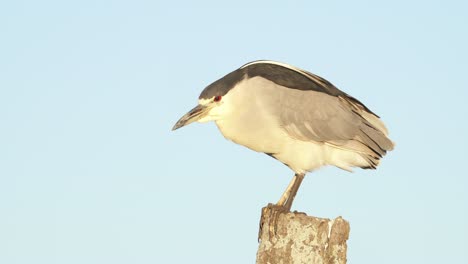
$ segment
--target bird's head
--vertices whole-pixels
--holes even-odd
[[[180,128],[189,124],[193,122],[202,122],[215,121],[221,118],[223,113],[223,109],[224,99],[222,95],[216,95],[208,99],[199,98],[198,105],[191,110],[179,119],[176,123],[172,129],[173,130]]]
[[[198,105],[179,119],[172,129],[174,130],[187,125],[193,122],[204,122],[220,120],[231,111],[232,106],[231,99],[236,96],[231,92],[245,77],[245,72],[241,68],[230,73],[206,87],[199,96]]]

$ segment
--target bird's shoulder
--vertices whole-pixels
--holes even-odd
[[[313,91],[322,94],[334,97],[333,99],[367,112],[378,117],[375,113],[374,113],[358,100],[339,89],[326,79],[310,72],[288,64],[274,61],[264,60],[259,60],[248,63],[239,68],[247,78],[252,78],[259,76],[277,84],[281,89],[290,89],[302,91]],[[303,100],[307,100],[306,96]]]

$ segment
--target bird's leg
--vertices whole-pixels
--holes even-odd
[[[286,201],[284,205],[283,206],[289,211],[291,210],[292,204],[295,197],[302,181],[304,178],[305,174],[301,173],[302,174],[295,174],[294,178],[295,180],[290,190]]]
[[[268,217],[269,235],[271,237],[276,234],[277,226],[278,219],[280,214],[290,212],[291,207],[294,199],[297,193],[299,187],[305,175],[306,174],[300,173],[302,174],[296,173],[278,202],[275,204],[269,204],[262,209],[262,213],[260,221],[260,227],[259,232],[258,239],[260,239],[263,225],[266,217],[264,213],[268,213]]]
[[[284,192],[277,203],[275,204],[282,207],[286,202],[287,201],[289,196],[290,196],[291,190],[295,183],[297,179],[295,175],[292,179]]]

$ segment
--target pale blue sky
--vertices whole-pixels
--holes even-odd
[[[349,263],[468,263],[468,182],[466,169],[468,141],[468,80],[468,5],[466,1],[394,1],[383,3],[372,1],[236,1],[228,2],[191,1],[5,1],[0,4],[0,263],[67,263],[254,263],[257,246],[256,238],[261,206],[277,200],[293,175],[288,168],[265,155],[256,153],[225,140],[213,124],[194,124],[172,133],[171,128],[178,118],[196,104],[199,93],[209,83],[250,60],[271,59],[286,62],[319,74],[363,102],[382,117],[397,145],[376,171],[356,170],[353,174],[329,167],[307,175],[292,208],[317,216],[331,218],[341,215],[352,224],[348,253]]]

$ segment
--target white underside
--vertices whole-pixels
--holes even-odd
[[[295,173],[304,173],[312,171],[326,165],[332,165],[351,172],[352,167],[360,167],[369,165],[359,154],[347,150],[343,150],[323,143],[311,142],[307,142],[293,139],[284,134],[271,135],[267,136],[268,133],[261,133],[261,129],[253,135],[251,134],[247,137],[243,137],[233,129],[218,121],[217,125],[226,138],[238,144],[242,145],[255,151],[272,154],[277,159],[292,169]],[[265,138],[271,139],[266,142]],[[272,144],[269,144],[273,138]]]

